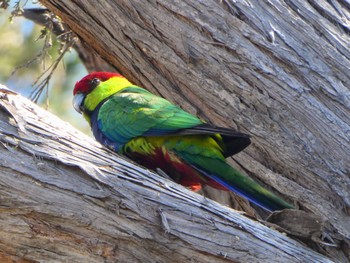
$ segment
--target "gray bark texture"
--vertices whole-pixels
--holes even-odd
[[[0,258],[1,262],[226,262],[333,262],[329,259],[281,233],[247,217],[238,212],[188,190],[149,171],[139,167],[119,157],[93,140],[21,96],[0,88]]]
[[[84,43],[131,81],[180,105],[185,109],[216,125],[236,128],[253,136],[253,143],[247,150],[234,157],[234,163],[252,177],[295,204],[298,208],[320,217],[327,227],[327,238],[338,246],[334,247],[312,244],[313,248],[338,262],[349,262],[350,216],[350,91],[350,57],[349,46],[350,4],[346,1],[301,1],[263,0],[213,1],[127,0],[94,1],[42,0],[41,2],[62,19]],[[283,253],[267,247],[273,241],[275,248],[285,244],[276,231],[268,238],[260,235],[258,230],[251,228],[250,237],[242,237],[228,232],[209,245],[203,240],[201,253],[194,249],[188,238],[178,240],[180,234],[174,237],[174,224],[182,235],[203,236],[209,237],[209,233],[188,220],[198,208],[192,201],[200,197],[170,183],[159,186],[160,195],[174,195],[167,185],[172,185],[171,189],[182,189],[170,203],[177,209],[159,208],[158,198],[155,207],[145,205],[137,198],[145,192],[144,183],[156,179],[123,177],[124,173],[133,174],[135,167],[123,170],[117,178],[102,180],[101,167],[121,169],[122,165],[111,165],[108,158],[99,164],[96,159],[104,150],[99,149],[92,159],[79,160],[87,153],[81,151],[67,150],[78,161],[73,166],[80,166],[90,177],[79,176],[88,181],[98,177],[98,182],[121,180],[108,186],[107,197],[96,197],[73,185],[87,185],[96,192],[105,192],[86,183],[73,184],[66,190],[42,183],[52,191],[61,191],[61,196],[79,196],[75,201],[98,205],[109,211],[111,218],[116,216],[113,212],[121,210],[126,202],[128,211],[143,211],[141,215],[126,217],[124,224],[107,222],[108,215],[99,219],[102,223],[87,220],[86,225],[77,220],[77,228],[95,232],[97,245],[102,234],[85,226],[96,226],[107,232],[111,226],[118,235],[125,234],[125,242],[114,243],[114,249],[100,245],[101,255],[119,252],[119,260],[127,262],[145,260],[144,255],[152,255],[153,261],[183,261],[213,262],[212,258],[205,261],[199,256],[220,255],[214,260],[233,260],[239,262],[305,262],[322,260],[315,257],[311,260],[306,252],[299,253],[297,249]],[[56,209],[56,216],[32,219],[48,229],[61,223],[78,217],[75,210],[64,212]],[[141,219],[148,210],[157,221],[156,227],[163,225],[165,233],[152,232],[147,220]],[[222,210],[220,220],[236,213],[215,204],[212,209]],[[132,191],[135,199],[127,202],[118,191]],[[82,241],[83,248],[75,246],[77,256],[92,248]],[[48,206],[44,208],[40,206],[36,213],[48,214],[54,207]],[[29,176],[25,176],[39,192],[42,186]],[[142,233],[128,232],[134,221]],[[127,261],[126,255],[134,245],[139,247]],[[241,223],[225,223],[225,228],[235,229]],[[84,151],[91,152],[91,140],[83,147]],[[62,165],[58,154],[51,165]],[[166,252],[160,253],[169,242],[174,242]],[[186,216],[177,214],[178,210],[192,212]],[[196,223],[206,225],[213,221],[204,219]],[[63,184],[62,179],[56,177],[53,182]],[[260,244],[256,243],[255,234],[259,235]],[[24,145],[30,144],[30,140],[23,140]],[[9,148],[20,152],[26,149]],[[113,244],[114,233],[108,242]],[[61,136],[62,128],[55,132]],[[239,246],[233,236],[238,236]],[[72,190],[85,192],[80,195]],[[47,148],[42,154],[52,151]],[[243,222],[252,222],[244,217]],[[156,238],[159,234],[163,243]],[[179,209],[186,204],[187,209]]]

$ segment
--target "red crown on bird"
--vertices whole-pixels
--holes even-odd
[[[111,78],[112,77],[122,77],[121,75],[117,73],[105,72],[93,72],[88,75],[82,78],[80,81],[76,82],[73,92],[73,95],[76,95],[78,93],[89,93],[90,91],[90,85],[89,85],[92,80],[96,78],[100,80],[101,81],[105,81]]]

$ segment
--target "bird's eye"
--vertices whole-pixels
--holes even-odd
[[[93,89],[97,87],[101,82],[101,80],[97,78],[95,78],[91,80],[89,84],[90,84],[90,88]]]

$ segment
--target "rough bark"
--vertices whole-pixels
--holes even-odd
[[[324,248],[324,252],[341,262],[349,260],[348,244],[350,236],[350,181],[349,177],[350,143],[350,93],[348,88],[350,79],[349,26],[349,5],[347,1],[279,1],[275,0],[221,1],[181,1],[159,0],[149,1],[133,0],[87,1],[79,0],[71,1],[41,0],[47,7],[60,16],[85,43],[132,81],[179,104],[184,108],[217,125],[230,126],[251,134],[253,138],[253,145],[235,158],[235,162],[250,175],[305,210],[310,211],[328,221],[332,230],[331,237],[341,240],[337,249]]]
[[[330,262],[332,261],[287,236],[248,218],[238,212],[226,207],[188,190],[149,171],[134,165],[119,157],[69,125],[20,96],[1,90],[0,95],[0,254],[1,262],[88,262],[294,262]]]
[[[295,202],[301,208],[322,216],[348,241],[350,236],[349,219],[350,195],[349,163],[350,157],[350,93],[348,88],[350,77],[349,28],[349,4],[345,1],[262,1],[258,0],[240,1],[175,1],[165,0],[149,1],[133,0],[100,2],[94,1],[66,1],[42,0],[44,4],[63,19],[77,35],[131,80],[179,104],[188,110],[218,125],[226,125],[250,133],[253,137],[253,146],[235,159],[249,174]]]

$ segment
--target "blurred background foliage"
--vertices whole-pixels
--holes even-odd
[[[29,98],[34,89],[33,85],[39,76],[58,58],[60,45],[54,35],[52,38],[52,46],[45,55],[43,60],[37,60],[32,63],[28,63],[38,57],[45,44],[44,38],[40,38],[43,32],[44,28],[22,17],[16,17],[10,18],[16,4],[25,5],[25,8],[41,7],[38,2],[22,1],[0,1],[1,2],[8,2],[9,6],[7,9],[0,9],[0,83],[17,92]],[[84,132],[89,133],[90,129],[82,116],[75,112],[72,106],[72,92],[75,82],[88,73],[86,70],[75,51],[72,49],[66,53],[56,69],[51,79],[47,90],[47,94],[43,93],[38,101],[38,104]]]

